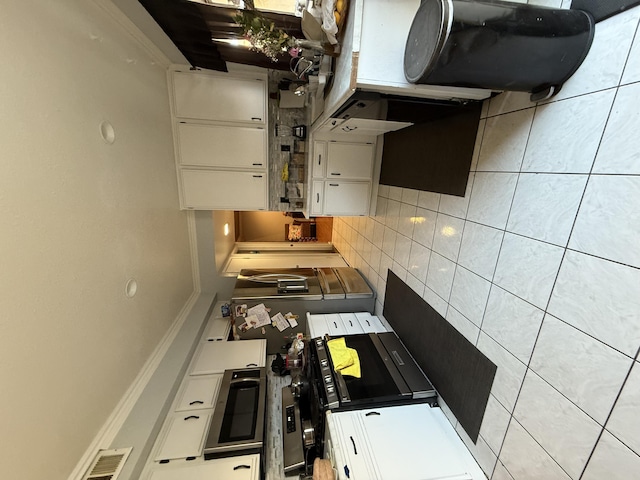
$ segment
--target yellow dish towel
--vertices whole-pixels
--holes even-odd
[[[348,347],[346,345],[344,337],[330,340],[327,343],[335,370],[339,372],[343,375],[353,376],[357,378],[361,377],[360,363],[358,354],[356,350]]]

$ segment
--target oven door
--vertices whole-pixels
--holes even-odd
[[[376,334],[358,334],[344,336],[347,347],[357,350],[361,366],[361,377],[344,376],[336,372],[335,374],[341,408],[364,408],[370,405],[389,405],[409,400],[413,397],[411,391],[381,342]]]
[[[261,452],[263,444],[266,392],[266,371],[264,367],[256,369],[227,370],[223,377],[221,389],[212,419],[204,450],[205,459],[215,458],[224,455],[236,455]]]

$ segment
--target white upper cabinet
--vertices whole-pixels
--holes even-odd
[[[222,74],[216,75],[208,73],[192,72],[180,72],[176,71],[173,75],[175,116],[180,118],[230,122],[251,123],[262,124],[266,123],[266,106],[267,96],[266,79],[258,78],[240,78]]]
[[[267,76],[258,74],[250,76],[215,72],[189,71],[172,71],[169,82],[172,98],[172,116],[181,208],[201,210],[266,210],[268,206],[268,165]]]
[[[253,170],[266,170],[267,162],[267,132],[265,128],[239,126],[185,123],[181,122],[177,124],[179,146],[178,151],[178,160],[181,165],[190,166],[202,166],[236,168],[243,168]]]

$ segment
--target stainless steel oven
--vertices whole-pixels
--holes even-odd
[[[204,448],[204,455],[206,460],[213,458],[262,452],[264,440],[265,408],[266,398],[266,371],[264,367],[226,370],[223,376],[220,390]]]
[[[346,345],[357,351],[361,367],[361,378],[341,374],[335,371],[325,338],[313,338],[307,345],[303,370],[296,375],[296,388],[284,387],[282,399],[283,417],[284,472],[289,473],[302,468],[310,474],[314,457],[323,457],[325,416],[327,411],[338,411],[416,403],[437,403],[437,392],[394,332],[377,333],[344,335]]]

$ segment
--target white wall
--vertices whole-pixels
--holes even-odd
[[[0,167],[0,343],[0,445],[0,478],[66,479],[193,291],[186,217],[178,205],[165,70],[94,1],[37,2],[29,0],[5,0],[0,8],[0,143],[3,152]],[[100,138],[98,125],[105,119],[115,126],[116,142],[109,146]],[[126,280],[133,277],[140,283],[136,297],[129,299],[123,294]]]

